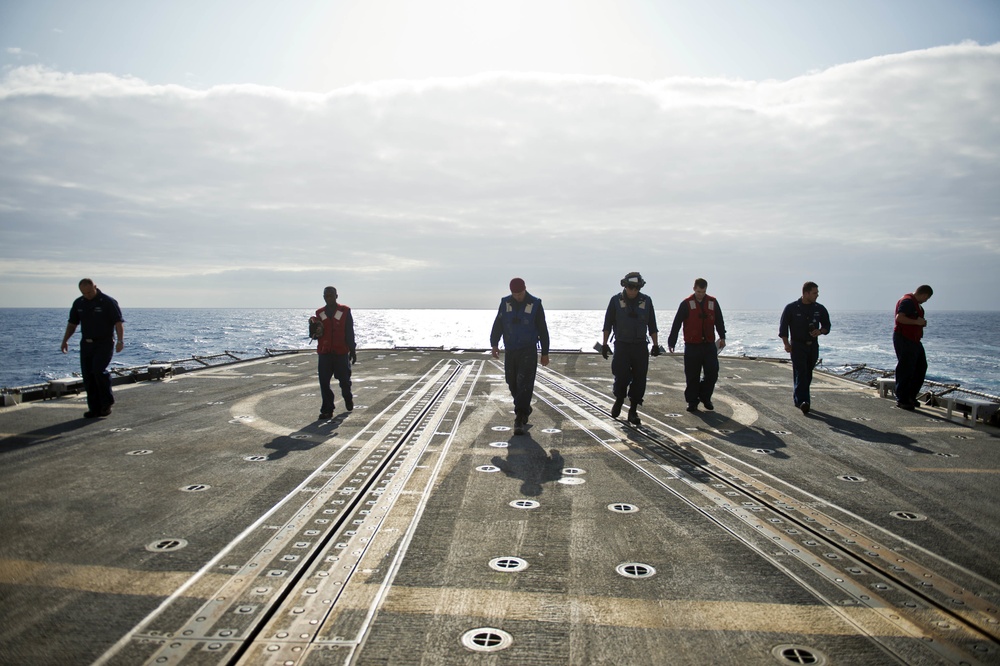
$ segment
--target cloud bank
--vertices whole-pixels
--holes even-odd
[[[353,307],[493,307],[512,276],[520,274],[551,308],[601,308],[625,271],[642,270],[651,294],[673,306],[700,275],[729,308],[776,308],[795,298],[806,278],[820,283],[822,301],[839,308],[881,308],[921,282],[933,284],[940,307],[1000,309],[1000,187],[1000,45],[961,44],[854,62],[783,82],[674,78],[656,81],[502,72],[463,78],[381,82],[314,94],[248,85],[218,86],[202,91],[105,74],[76,74],[37,67],[10,68],[0,83],[0,285],[0,306],[64,305],[84,274],[131,306],[305,306],[319,300],[323,285],[334,283]]]

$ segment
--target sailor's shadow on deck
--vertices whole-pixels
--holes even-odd
[[[565,461],[557,449],[552,449],[549,454],[530,436],[513,436],[508,443],[506,460],[499,456],[492,457],[492,464],[497,467],[508,477],[518,479],[522,482],[520,490],[522,495],[533,497],[541,495],[543,484],[558,481],[562,476]]]
[[[777,432],[757,426],[744,426],[715,411],[698,411],[692,415],[700,420],[711,430],[707,431],[713,436],[720,438],[732,444],[753,449],[767,449],[773,452],[771,456],[778,459],[787,459],[788,455],[781,450],[787,446]],[[739,429],[730,430],[734,426]]]
[[[84,419],[80,418],[54,424],[28,432],[0,437],[0,454],[25,448],[56,439],[63,435],[68,434],[78,429],[99,423],[107,424],[109,419]]]
[[[323,443],[334,435],[340,424],[347,418],[348,414],[340,414],[329,420],[319,420],[301,428],[296,432],[289,435],[277,437],[270,442],[264,445],[264,449],[271,449],[275,452],[268,455],[268,460],[276,460],[296,451],[308,451]]]
[[[719,431],[719,436],[726,441],[735,445],[752,449],[766,449],[772,451],[771,458],[788,459],[789,457],[783,450],[787,445],[777,433],[758,426],[747,426],[732,432]]]
[[[908,449],[916,453],[925,453],[929,454],[934,452],[922,447],[916,446],[917,440],[897,432],[890,432],[880,431],[870,427],[859,421],[837,417],[814,409],[810,412],[809,417],[825,422],[835,432],[867,442],[900,446]]]
[[[649,430],[645,428],[637,429],[630,426],[622,426],[624,433],[623,440],[627,440],[631,447],[642,451],[647,458],[659,460],[663,450],[658,451],[656,437],[649,434]],[[675,440],[668,436],[665,440],[659,439],[659,443],[666,443],[669,447],[676,446],[683,450],[685,456],[689,462],[698,465],[706,464],[706,460],[701,452],[691,446],[686,442]]]

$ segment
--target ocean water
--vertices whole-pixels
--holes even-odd
[[[124,309],[126,349],[113,360],[115,366],[126,367],[232,351],[242,358],[262,356],[266,349],[308,349],[307,321],[314,309]],[[963,388],[1000,395],[1000,312],[929,312],[924,341],[929,360],[928,380],[959,383]],[[70,353],[62,354],[59,349],[69,309],[0,309],[0,388],[42,383],[78,372],[79,331],[70,341]],[[354,310],[358,348],[383,348],[409,346],[487,348],[495,310]],[[876,368],[893,369],[896,363],[892,345],[892,316],[889,312],[831,312],[833,330],[819,342],[825,368],[863,363]],[[786,357],[777,335],[779,311],[724,311],[728,336],[723,355]],[[603,310],[551,310],[547,312],[552,349],[589,351],[601,338]],[[675,309],[659,309],[660,341],[664,346]]]

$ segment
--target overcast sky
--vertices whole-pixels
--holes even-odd
[[[925,282],[936,289],[929,309],[1000,309],[1000,1],[820,0],[537,0],[157,1],[0,0],[0,307],[68,307],[85,275],[127,307],[317,307],[325,284],[334,284],[351,307],[494,308],[515,274],[551,309],[603,309],[625,272],[639,270],[659,307],[672,309],[701,275],[726,309],[775,309],[796,298],[805,279],[820,283],[820,300],[832,309],[891,309],[900,295]]]

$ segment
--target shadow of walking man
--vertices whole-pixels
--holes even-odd
[[[520,491],[523,496],[534,497],[541,495],[543,484],[560,480],[565,465],[564,460],[558,450],[554,449],[549,454],[534,440],[529,436],[520,436],[509,439],[506,459],[496,455],[491,462],[508,477],[518,479],[522,482]]]
[[[826,422],[833,432],[855,439],[874,444],[885,444],[899,446],[917,453],[931,454],[933,452],[919,445],[917,440],[901,433],[882,431],[872,428],[854,419],[849,420],[836,416],[813,410],[810,417]]]
[[[307,451],[325,442],[334,436],[337,428],[347,415],[343,414],[327,421],[312,423],[289,435],[278,437],[264,445],[264,449],[271,449],[275,451],[267,456],[269,460],[279,459],[295,451]]]

